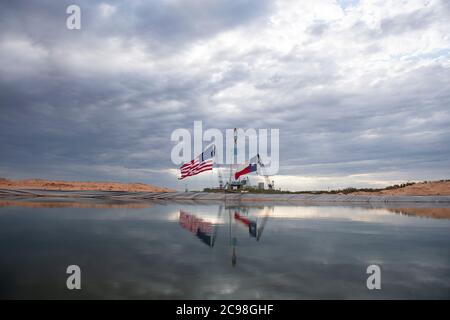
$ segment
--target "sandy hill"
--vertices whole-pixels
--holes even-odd
[[[107,182],[90,182],[68,181],[46,180],[38,179],[16,180],[12,180],[0,178],[0,189],[30,189],[53,190],[81,190],[104,191],[116,191],[139,192],[174,192],[170,189],[141,183],[129,183]]]
[[[361,191],[353,193],[351,194],[371,195],[375,194],[380,195],[411,195],[415,196],[430,195],[450,195],[450,180],[445,180],[441,181],[437,181],[425,182],[416,183],[402,187],[396,188],[387,188],[383,190],[371,192]]]

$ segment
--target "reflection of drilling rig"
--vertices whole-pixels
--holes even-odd
[[[229,245],[231,249],[231,263],[234,268],[237,263],[237,249],[240,239],[245,242],[247,237],[242,237],[242,233],[238,230],[238,226],[246,228],[249,236],[259,243],[270,215],[273,211],[273,207],[264,207],[263,215],[249,216],[249,207],[237,206],[233,205],[228,207],[220,205],[215,219],[210,216],[206,217],[201,215],[190,213],[182,209],[179,212],[179,225],[184,229],[188,231],[202,243],[211,248],[215,247],[216,241],[220,226],[225,224],[225,220],[222,220],[222,213],[224,209],[228,211],[229,241]]]
[[[237,262],[237,252],[236,254],[237,240],[236,231],[234,227],[237,224],[234,222],[238,222],[248,228],[248,230],[250,237],[255,238],[259,242],[260,240],[267,222],[270,214],[269,208],[264,208],[264,216],[260,219],[250,219],[248,216],[248,209],[244,209],[243,207],[238,207],[237,210],[229,210],[229,228],[230,245],[232,248],[232,252],[231,256],[232,260],[232,266],[235,267]],[[234,214],[231,213],[234,211]],[[273,213],[273,206],[272,211]]]

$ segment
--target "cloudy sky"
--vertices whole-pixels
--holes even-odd
[[[202,120],[205,128],[280,128],[280,171],[275,181],[277,187],[299,190],[357,186],[378,186],[410,180],[450,179],[450,2],[442,0],[380,1],[335,0],[305,1],[227,0],[89,1],[1,1],[0,9],[0,176],[10,178],[36,178],[91,180],[136,181],[182,189],[186,186],[176,180],[176,166],[170,161],[171,133],[176,128],[193,128],[193,120]],[[81,30],[67,30],[66,25],[66,7],[75,3],[81,7]],[[217,177],[211,173],[188,179],[189,188],[217,185]]]

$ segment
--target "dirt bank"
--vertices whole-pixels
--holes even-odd
[[[450,195],[450,181],[435,181],[431,182],[425,182],[417,183],[400,188],[383,190],[379,191],[371,192],[363,192],[361,191],[352,193],[350,194],[357,195],[378,195],[417,196],[431,196],[446,195]]]
[[[174,190],[162,187],[159,187],[147,184],[139,183],[100,182],[91,182],[69,181],[46,180],[40,179],[12,180],[0,178],[0,189],[32,189],[68,191],[88,190],[97,191],[116,191],[139,192],[173,192]]]

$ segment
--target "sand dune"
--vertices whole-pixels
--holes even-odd
[[[390,189],[373,192],[356,192],[351,194],[366,195],[382,195],[405,196],[431,196],[446,195],[450,195],[450,181],[434,181],[432,182],[422,182],[400,188],[394,189]]]
[[[12,180],[0,178],[0,189],[30,189],[53,190],[73,190],[71,191],[80,190],[105,191],[117,191],[140,192],[173,192],[174,190],[162,187],[159,187],[147,184],[139,183],[130,183],[108,182],[91,182],[69,181],[46,180],[40,179]]]

